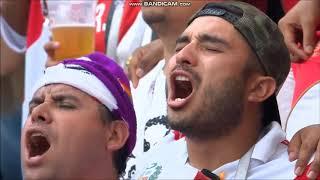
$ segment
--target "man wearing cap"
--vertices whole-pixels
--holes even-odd
[[[144,179],[244,179],[291,179],[296,178],[294,171],[294,162],[289,162],[287,151],[287,141],[279,123],[280,119],[275,96],[289,72],[290,65],[289,54],[277,25],[260,11],[248,4],[237,2],[221,2],[219,3],[210,3],[200,10],[191,20],[188,27],[177,40],[176,53],[169,61],[166,70],[168,93],[167,97],[169,125],[175,130],[182,132],[186,137],[177,141],[168,143],[162,143],[145,157],[143,167],[137,171],[137,177]],[[302,176],[297,178],[304,178],[311,173],[307,169]]]
[[[33,97],[29,104],[29,114],[28,119],[23,129],[22,136],[21,150],[23,173],[24,179],[118,179],[124,171],[126,166],[126,160],[134,147],[136,139],[136,119],[131,99],[129,83],[122,69],[112,60],[106,57],[102,54],[95,53],[78,59],[69,59],[55,66],[49,67],[45,72],[44,76],[35,87]]]

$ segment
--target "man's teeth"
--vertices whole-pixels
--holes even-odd
[[[34,138],[42,137],[46,138],[45,137],[42,133],[34,133],[30,136],[30,140],[33,141],[36,139]]]
[[[188,77],[179,75],[180,76],[176,76],[175,80],[184,81],[190,81]]]
[[[176,98],[175,101],[179,101],[179,102],[184,100],[182,99],[184,98]]]
[[[41,133],[34,133],[30,136],[32,137],[37,136],[43,136],[43,134]]]

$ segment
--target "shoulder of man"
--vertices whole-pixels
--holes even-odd
[[[288,147],[289,141],[285,140],[276,144],[278,144],[278,145],[274,152],[270,152],[272,155],[267,159],[262,158],[261,158],[257,164],[252,167],[249,174],[250,174],[248,178],[251,179],[259,179],[263,177],[265,178],[272,179],[288,179],[303,180],[307,180],[307,173],[309,172],[310,164],[307,167],[304,172],[301,176],[296,176],[294,172],[295,168],[295,165],[296,161],[290,162],[289,159],[287,151]],[[265,162],[261,161],[261,159],[264,159]],[[320,176],[319,176],[317,180],[320,180]]]

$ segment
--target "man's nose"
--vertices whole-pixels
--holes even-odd
[[[191,43],[189,43],[189,44],[182,48],[176,55],[176,60],[177,64],[181,64],[195,66],[197,65],[196,48],[195,44]]]
[[[33,109],[30,116],[32,124],[33,123],[46,123],[48,124],[52,122],[52,119],[50,115],[50,108],[48,104],[47,103],[43,103],[39,105],[38,105],[35,107]]]

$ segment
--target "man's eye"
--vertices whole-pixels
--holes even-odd
[[[206,50],[210,51],[219,52],[217,49],[211,48],[206,48]]]
[[[69,109],[75,109],[76,107],[76,106],[70,103],[64,102],[60,102],[62,103],[58,103],[58,105],[60,108]]]
[[[177,45],[175,49],[176,54],[177,53],[181,51],[184,47],[186,45]]]
[[[217,47],[209,46],[205,46],[205,44],[202,48],[207,51],[214,52],[222,52],[221,49],[220,49]]]
[[[183,48],[176,48],[175,51],[176,53],[181,52],[179,51]]]

